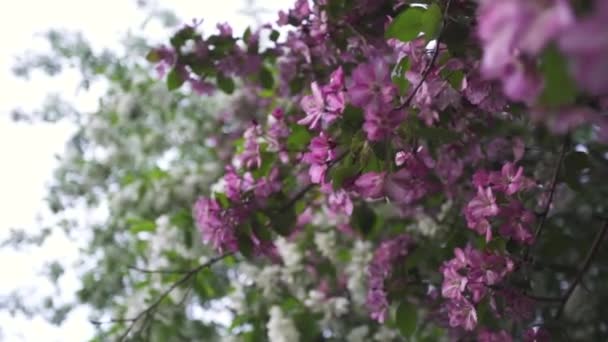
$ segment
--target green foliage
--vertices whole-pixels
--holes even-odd
[[[391,23],[385,33],[385,38],[395,38],[405,42],[411,41],[416,38],[422,33],[428,42],[436,38],[441,26],[442,16],[441,10],[436,3],[433,3],[426,8],[411,6],[399,14]]]
[[[409,7],[401,13],[392,21],[385,34],[385,38],[396,38],[404,42],[407,42],[412,40],[418,36],[422,30],[423,26],[423,19],[425,11],[423,8],[417,7]]]
[[[540,69],[544,79],[544,89],[540,99],[541,103],[548,106],[557,106],[569,104],[573,104],[577,95],[577,89],[575,84],[568,72],[568,66],[565,58],[556,48],[552,47],[545,50],[541,58]]]
[[[404,301],[398,305],[395,315],[395,323],[398,328],[404,336],[412,336],[415,332],[417,327],[418,313],[418,308],[414,305],[408,302]]]

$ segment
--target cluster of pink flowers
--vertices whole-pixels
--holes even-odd
[[[524,208],[523,204],[514,195],[531,187],[534,183],[524,176],[522,166],[518,167],[513,163],[505,163],[500,172],[477,171],[473,177],[473,183],[477,190],[477,194],[467,205],[465,209],[465,216],[469,228],[486,237],[486,241],[490,241],[493,236],[491,219],[495,218],[502,223],[499,230],[500,235],[510,238],[519,243],[528,244],[533,243],[532,227],[536,221],[534,213]],[[500,194],[504,204],[497,204],[496,194]]]
[[[376,250],[367,271],[368,279],[368,284],[367,305],[373,319],[381,323],[385,321],[389,306],[387,290],[385,284],[392,280],[393,271],[394,267],[404,260],[414,246],[414,243],[409,235],[403,234],[385,241],[380,244]]]
[[[397,93],[397,87],[391,82],[390,75],[390,70],[385,60],[379,58],[368,63],[359,65],[352,73],[351,83],[348,89],[349,102],[364,109],[364,120],[363,129],[370,141],[379,141],[385,139],[390,138],[403,120],[405,116],[404,110],[396,109],[394,104],[394,100]]]
[[[327,127],[341,115],[345,108],[344,75],[342,68],[339,68],[332,73],[329,84],[321,87],[314,81],[311,85],[312,94],[303,97],[301,101],[301,106],[307,116],[297,122],[300,124],[306,125],[311,129],[316,129],[320,127]]]
[[[464,249],[456,248],[454,252],[455,258],[445,262],[441,268],[443,279],[441,291],[442,296],[447,299],[446,307],[449,318],[449,326],[454,327],[461,327],[469,331],[474,329],[477,325],[478,319],[476,307],[486,296],[490,296],[490,301],[494,301],[494,288],[501,286],[503,281],[514,269],[514,262],[507,257],[493,253],[480,251],[468,246]]]
[[[532,57],[536,57],[545,46],[564,31],[575,20],[567,2],[562,0],[554,0],[543,2],[519,0],[495,1],[487,0],[481,2],[479,10],[479,20],[478,33],[484,48],[484,55],[481,63],[481,71],[485,77],[502,80],[504,93],[513,100],[533,102],[542,88],[542,80],[535,67]]]

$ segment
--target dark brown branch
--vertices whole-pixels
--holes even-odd
[[[578,285],[579,284],[591,265],[598,251],[600,246],[604,239],[608,231],[608,221],[606,221],[601,229],[596,236],[593,242],[592,246],[580,267],[578,272],[575,278],[561,299],[561,303],[555,316],[555,320],[559,319],[562,314],[569,299]]]
[[[548,215],[550,211],[554,196],[560,171],[565,157],[566,151],[568,147],[569,141],[568,137],[564,138],[564,139],[557,164],[555,167],[552,177],[549,190],[549,196],[546,203],[542,213],[540,213],[540,217],[539,222],[535,230],[534,240],[533,245],[526,249],[524,253],[524,260],[527,260],[531,249],[537,242],[539,240],[544,228]]]
[[[449,8],[451,4],[451,0],[448,0],[445,7],[442,20],[441,27],[439,33],[435,42],[435,46],[430,60],[425,67],[424,71],[422,72],[420,81],[417,84],[410,95],[406,99],[403,103],[396,108],[396,110],[400,110],[410,105],[411,102],[423,84],[430,73],[439,55],[440,47],[444,32],[447,25],[448,15]]]
[[[527,294],[526,292],[525,296],[535,301],[542,302],[561,302],[562,297],[552,297],[542,296],[531,294]]]
[[[129,323],[128,327],[122,335],[118,339],[118,341],[124,341],[133,329],[135,325],[139,320],[144,319],[144,325],[154,314],[158,307],[167,296],[178,287],[184,284],[201,271],[206,268],[231,255],[233,253],[228,253],[213,258],[205,263],[200,265],[193,269],[186,272],[183,277],[182,277],[174,283],[167,289],[151,304],[144,310],[139,313],[134,317],[130,318],[113,318],[106,322],[94,321],[90,322],[97,325],[107,323]]]

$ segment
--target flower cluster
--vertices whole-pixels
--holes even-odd
[[[455,257],[444,263],[441,269],[443,280],[441,291],[442,296],[447,299],[446,307],[449,318],[449,324],[453,327],[461,327],[467,330],[472,330],[476,327],[478,320],[476,307],[486,296],[490,296],[490,301],[494,300],[493,289],[500,286],[503,281],[514,269],[514,262],[507,257],[492,253],[479,251],[469,246],[463,249],[456,248],[454,252]]]
[[[387,289],[385,283],[392,280],[393,270],[395,266],[405,258],[413,247],[413,241],[409,235],[403,234],[381,243],[374,253],[373,258],[368,268],[368,284],[367,305],[373,319],[381,323],[385,321],[388,313],[389,306]]]
[[[515,195],[533,186],[533,182],[524,176],[522,166],[518,167],[512,162],[504,164],[500,172],[487,172],[482,170],[475,173],[473,177],[473,183],[477,190],[477,194],[467,205],[465,209],[465,216],[469,228],[486,237],[486,241],[491,241],[493,234],[490,219],[494,218],[502,223],[499,229],[501,235],[523,244],[533,244],[532,228],[535,222],[535,216],[533,212],[524,208],[523,204],[519,201]],[[496,194],[500,194],[504,204],[497,203]]]

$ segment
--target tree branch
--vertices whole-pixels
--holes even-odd
[[[539,240],[544,228],[548,215],[550,211],[554,196],[556,188],[560,170],[564,160],[569,141],[568,137],[564,138],[564,139],[558,161],[553,173],[550,186],[548,199],[543,211],[540,215],[540,219],[538,224],[535,230],[534,241],[532,245],[525,250],[523,259],[526,260],[528,259],[529,253],[532,248],[537,242]]]
[[[190,272],[192,271],[190,270],[152,270],[139,268],[135,266],[128,266],[128,269],[148,274],[186,274]]]
[[[436,40],[436,42],[431,59],[426,65],[424,70],[421,75],[421,78],[411,93],[402,104],[397,107],[396,110],[400,110],[410,105],[410,104],[414,97],[421,87],[430,73],[438,57],[440,49],[441,42],[445,29],[447,25],[448,15],[449,8],[451,4],[451,0],[448,0],[445,7],[444,11],[440,30]]]
[[[555,320],[559,319],[562,314],[569,299],[577,286],[582,280],[583,277],[588,270],[599,249],[599,248],[605,237],[608,230],[608,221],[606,221],[601,229],[596,236],[590,249],[586,257],[581,265],[577,274],[575,278],[568,288],[564,295],[562,296],[561,303],[555,316]]]
[[[202,270],[208,267],[233,254],[232,253],[228,253],[213,258],[191,270],[187,271],[184,275],[167,289],[151,304],[144,310],[139,313],[134,317],[130,318],[114,318],[106,322],[94,321],[90,322],[97,325],[105,323],[130,323],[125,331],[118,339],[118,341],[124,341],[132,330],[137,322],[142,319],[144,320],[144,325],[152,317],[153,317],[158,307],[167,296],[178,287],[187,282]],[[154,273],[158,271],[150,271]]]
[[[303,188],[299,191],[286,203],[277,210],[282,211],[290,208],[293,205],[299,200],[305,196],[308,192],[318,185],[314,183],[310,183]],[[340,155],[329,163],[327,170],[328,171],[336,164],[344,158],[348,153],[345,152]]]

